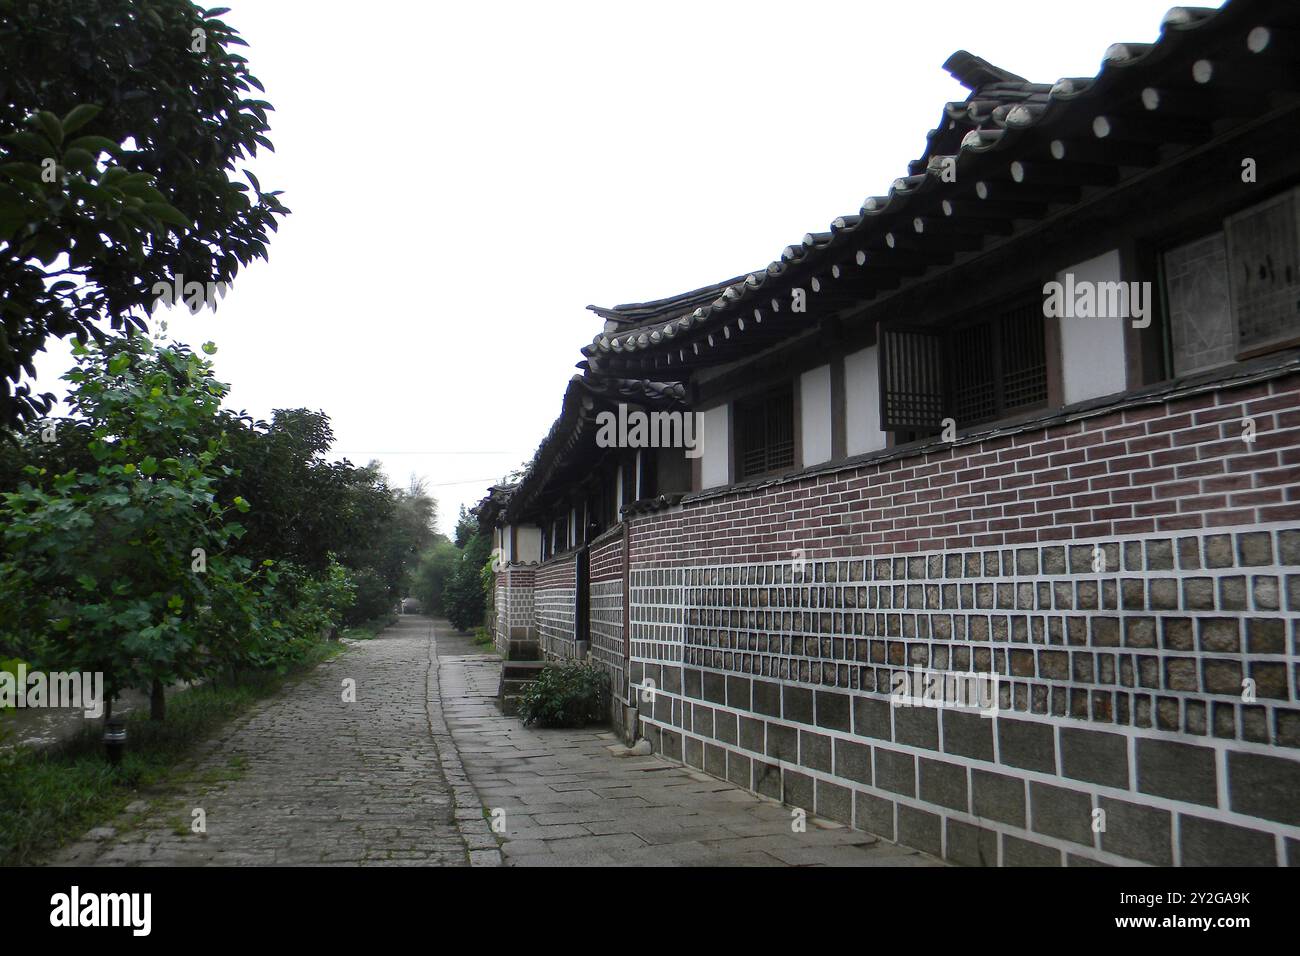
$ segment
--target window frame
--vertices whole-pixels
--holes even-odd
[[[731,425],[731,461],[733,484],[798,470],[801,460],[798,393],[797,380],[792,379],[733,400],[730,407]],[[743,437],[745,425],[743,417],[761,406],[764,416],[763,467],[758,471],[746,472],[746,450]],[[768,420],[773,404],[785,400],[789,411],[790,449],[788,459],[775,459],[771,447],[771,430]]]
[[[895,444],[903,444],[941,433],[943,419],[952,418],[959,429],[991,424],[1052,407],[1058,388],[1054,381],[1060,376],[1059,362],[1053,362],[1052,351],[1058,337],[1050,325],[1054,320],[1042,314],[1042,283],[1038,283],[974,309],[966,310],[945,322],[928,326],[881,325],[877,346],[880,424],[881,431],[893,437]],[[1034,309],[1041,324],[1041,398],[1008,408],[1007,374],[1005,368],[1007,327],[1020,309]],[[960,337],[984,325],[988,328],[989,373],[985,378],[991,391],[992,414],[967,419],[958,414],[956,389]],[[901,425],[898,417],[901,383],[887,362],[912,361],[909,371],[917,385],[908,392],[912,401],[938,408],[938,421],[930,424],[917,420]],[[913,344],[895,344],[886,340],[890,336],[912,336]]]

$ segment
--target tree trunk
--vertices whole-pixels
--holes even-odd
[[[155,679],[152,684],[150,695],[150,721],[164,721],[166,712],[166,701],[163,683],[159,679]]]

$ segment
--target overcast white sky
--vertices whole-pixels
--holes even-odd
[[[1170,0],[846,2],[521,2],[447,4],[409,0],[224,0],[226,19],[251,45],[244,51],[274,106],[271,137],[277,148],[252,166],[265,189],[281,188],[293,213],[272,239],[270,260],[243,271],[217,312],[162,311],[175,335],[194,344],[215,340],[217,377],[234,385],[229,405],[267,418],[274,407],[318,407],[332,416],[337,454],[359,463],[378,457],[396,484],[422,474],[439,500],[442,529],[451,532],[459,505],[476,503],[493,481],[531,455],[558,413],[566,380],[602,322],[584,308],[665,297],[763,267],[787,244],[858,208],[867,195],[882,194],[920,152],[945,103],[966,93],[940,66],[959,47],[1037,82],[1094,74],[1112,41],[1153,41]],[[55,391],[70,359],[58,343],[38,362],[39,385]]]

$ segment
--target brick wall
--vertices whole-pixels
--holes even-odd
[[[1300,375],[1283,378],[1180,398],[1161,405],[1115,411],[1049,427],[944,448],[916,457],[891,459],[747,492],[689,498],[686,507],[637,522],[631,541],[633,568],[787,559],[796,548],[809,557],[910,554],[1183,530],[1260,522],[1300,521]],[[1256,441],[1248,446],[1242,438],[1244,419],[1253,419]]]
[[[590,548],[589,563],[591,586],[589,609],[590,656],[592,660],[607,671],[610,677],[611,697],[611,713],[617,725],[622,721],[622,702],[626,689],[625,660],[626,652],[623,628],[624,600],[623,558],[624,554],[622,528],[618,527],[595,541]]]
[[[494,609],[495,613],[494,645],[502,655],[508,654],[511,635],[522,637],[535,627],[533,596],[535,568],[523,566],[508,566],[497,573],[496,580]]]
[[[548,659],[571,659],[574,655],[575,627],[575,556],[571,551],[540,565],[536,571],[533,598],[536,629],[543,656]]]
[[[1063,423],[747,490],[692,496],[672,510],[635,518],[629,528],[632,681],[655,688],[641,708],[642,731],[663,753],[762,793],[968,864],[1084,863],[1245,864],[1300,862],[1300,410],[1300,377],[1288,376],[1182,396],[1154,406],[1097,412]],[[944,672],[997,674],[997,714],[890,704],[893,677],[913,666]],[[1254,420],[1255,442],[1241,440],[1246,417]]]

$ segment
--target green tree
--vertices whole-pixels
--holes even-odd
[[[462,553],[447,537],[439,535],[432,546],[424,552],[414,573],[411,592],[420,602],[426,614],[445,615],[444,596],[445,588]]]
[[[459,510],[457,522],[454,531],[454,542],[457,548],[465,549],[474,536],[478,534],[479,528],[477,516],[462,504]]]
[[[482,534],[474,533],[461,551],[445,587],[443,597],[443,610],[449,620],[458,630],[466,631],[483,623],[486,607],[482,571],[492,555],[490,538]]]
[[[263,89],[236,48],[247,45],[221,17],[225,8],[205,10],[185,0],[0,0],[0,349],[0,430],[49,411],[51,395],[34,396],[22,376],[34,377],[32,358],[51,337],[102,338],[105,319],[111,328],[145,328],[142,316],[173,283],[226,283],[255,258],[265,258],[269,234],[288,210],[241,165],[262,147],[270,149],[267,102],[255,97]]]
[[[71,384],[70,404],[79,416],[93,468],[73,468],[57,474],[31,464],[17,490],[0,495],[0,606],[6,607],[6,643],[46,670],[103,671],[109,700],[127,686],[152,690],[158,717],[165,683],[198,678],[262,652],[269,636],[260,610],[274,577],[232,551],[242,529],[232,516],[251,507],[241,496],[222,501],[215,490],[228,469],[224,439],[208,436],[227,387],[213,378],[211,362],[182,345],[157,343],[137,334],[76,348],[77,366],[63,377]]]

